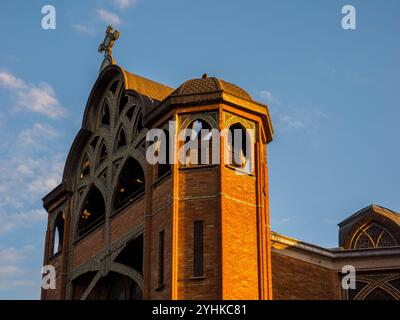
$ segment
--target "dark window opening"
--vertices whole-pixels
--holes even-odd
[[[132,106],[127,110],[126,115],[130,122],[132,120],[135,108],[135,106]]]
[[[170,138],[168,130],[164,130],[165,136],[165,151],[166,153],[165,157],[166,163],[158,163],[157,172],[157,178],[161,178],[163,176],[167,174],[171,171],[170,158],[170,142],[169,140]]]
[[[118,86],[119,82],[117,79],[116,81],[114,81],[110,88],[110,90],[114,95]]]
[[[203,221],[195,221],[194,224],[194,244],[193,251],[193,276],[196,277],[200,277],[204,275],[204,246],[203,231],[204,233],[203,226]]]
[[[117,273],[113,272],[109,272],[105,277],[101,278],[88,296],[88,300],[138,300],[142,299],[142,291],[134,280],[124,275]]]
[[[230,164],[236,167],[243,168],[248,167],[249,162],[246,156],[247,147],[248,141],[248,135],[245,128],[239,124],[233,124],[229,129],[228,143],[229,143]]]
[[[115,262],[124,264],[134,269],[143,275],[143,235],[139,235],[138,237],[128,243],[115,260]]]
[[[188,127],[188,129],[192,129],[192,135],[186,137],[185,143],[191,140],[197,141],[197,150],[189,149],[186,153],[186,165],[195,165],[195,163],[191,163],[191,152],[198,153],[196,158],[197,164],[212,164],[212,136],[211,127],[205,120],[199,119],[192,122]],[[208,140],[207,148],[204,148],[204,142]]]
[[[99,136],[95,136],[97,137],[94,137],[90,143],[90,144],[94,150],[96,148],[98,140],[99,140]]]
[[[121,95],[119,103],[119,112],[120,114],[124,111],[123,110],[127,104],[128,102],[128,97],[123,90],[121,93]]]
[[[145,184],[144,173],[142,168],[140,164],[133,158],[129,158],[122,169],[116,191],[114,206],[115,209],[119,209],[128,203],[132,201],[139,195],[143,193]]]
[[[93,271],[90,271],[79,276],[72,281],[73,291],[73,300],[80,300],[82,297],[87,288],[90,284],[97,272]]]
[[[165,250],[164,245],[165,247],[164,238],[164,230],[159,233],[159,261],[158,280],[158,284],[160,287],[164,285],[164,254]]]
[[[138,118],[137,116],[136,127],[136,134],[138,134],[143,128],[142,117],[142,113],[139,113]]]
[[[53,235],[53,239],[52,254],[55,254],[61,251],[62,251],[64,238],[64,214],[65,213],[61,212],[60,213],[59,212],[55,221]]]
[[[126,145],[126,137],[125,133],[123,129],[121,129],[118,136],[117,148],[120,148]]]
[[[89,175],[90,171],[90,161],[87,155],[86,155],[82,163],[82,167],[80,175],[80,179],[84,178],[85,176]]]
[[[95,187],[92,187],[88,193],[88,194],[81,210],[79,222],[78,227],[78,237],[80,237],[104,221],[105,215],[105,204],[103,196],[99,190]]]
[[[101,124],[104,125],[110,125],[110,110],[108,105],[107,102],[106,102],[103,107],[102,112]]]

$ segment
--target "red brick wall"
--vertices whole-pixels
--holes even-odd
[[[152,209],[150,242],[148,244],[150,247],[150,263],[148,272],[150,273],[150,299],[171,299],[171,293],[172,247],[172,181],[172,177],[170,176],[162,180],[158,185],[154,187],[152,197]],[[159,282],[159,233],[164,229],[164,287],[160,289]]]
[[[302,261],[273,252],[272,253],[272,272],[273,294],[273,299],[278,300],[323,300],[340,299],[339,279],[337,273],[313,264]]]
[[[246,175],[239,175],[232,169],[224,167],[224,188],[222,191],[225,196],[223,197],[222,228],[222,249],[223,277],[222,281],[223,289],[223,299],[259,299],[258,284],[258,254],[257,231],[257,215],[255,195],[256,187],[254,177]]]
[[[111,242],[112,242],[120,238],[127,233],[140,225],[144,223],[145,201],[144,197],[134,202],[131,206],[113,216],[111,220]]]
[[[80,265],[80,264],[96,254],[103,249],[104,245],[104,224],[88,235],[73,246],[72,270],[73,269]]]
[[[218,191],[218,167],[209,167],[205,168],[197,168],[182,170],[179,171],[179,197],[178,222],[178,274],[177,299],[218,299],[218,284],[219,277],[218,270],[219,259],[218,254],[219,250],[218,222],[219,217],[218,208],[219,204]],[[197,220],[204,220],[204,279],[193,279],[193,223]],[[211,198],[200,198],[212,196]]]

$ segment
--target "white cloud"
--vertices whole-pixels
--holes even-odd
[[[0,72],[0,86],[2,86],[8,89],[23,89],[27,87],[26,83],[22,80],[9,73],[5,72]]]
[[[53,89],[49,84],[45,83],[38,85],[29,84],[8,72],[2,71],[0,74],[0,86],[11,91],[16,96],[16,107],[19,109],[25,109],[33,112],[42,114],[54,119],[65,116],[66,111],[60,104],[60,103],[56,97]]]
[[[86,35],[95,35],[96,33],[96,32],[93,26],[82,24],[76,24],[71,27],[78,33]]]
[[[138,3],[138,0],[114,0],[115,3],[119,8],[124,9],[130,6],[135,5]]]
[[[0,211],[11,211],[20,210],[24,208],[26,204],[33,202],[38,203],[43,196],[44,196],[61,182],[62,173],[65,159],[64,154],[58,154],[51,156],[36,157],[23,154],[17,154],[7,157],[4,161],[0,161],[0,175],[2,178],[0,184]],[[5,222],[3,214],[3,224]]]
[[[17,230],[31,227],[35,223],[39,222],[41,223],[45,223],[47,216],[45,209],[32,209],[34,210],[29,210],[25,212],[5,213],[0,211],[0,235]],[[0,261],[1,259],[1,251],[0,253]]]
[[[276,101],[276,100],[272,93],[270,92],[272,91],[266,90],[262,90],[259,95],[261,99],[266,101],[267,103],[271,103]]]
[[[292,116],[288,115],[284,115],[279,117],[280,122],[286,126],[287,127],[293,129],[299,129],[304,127],[305,126],[303,121],[298,119],[296,119]]]
[[[22,130],[19,135],[18,140],[19,144],[24,145],[38,145],[44,140],[52,140],[60,135],[55,128],[49,125],[44,124],[40,123],[35,123],[32,128]]]
[[[295,107],[288,103],[284,102],[279,98],[274,95],[270,90],[263,90],[259,92],[259,98],[268,104],[273,126],[280,131],[303,130],[313,130],[318,127],[319,127],[321,120],[327,117],[323,112],[315,109]]]
[[[35,254],[35,250],[33,246],[29,245],[19,249],[12,247],[0,249],[0,290],[7,290],[19,288],[23,288],[23,289],[35,287],[40,287],[40,282],[32,280],[36,277],[35,272],[23,265],[31,258],[29,257]]]
[[[120,25],[122,21],[118,15],[116,14],[103,9],[98,9],[97,12],[100,19],[108,24],[116,26],[116,25]]]

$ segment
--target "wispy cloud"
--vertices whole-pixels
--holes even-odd
[[[59,136],[59,132],[53,127],[49,125],[40,123],[35,123],[32,128],[27,129],[23,129],[20,133],[18,139],[19,144],[24,145],[33,145],[40,146],[40,143],[44,140],[52,140]]]
[[[0,235],[17,230],[22,229],[30,228],[35,223],[45,223],[47,217],[46,212],[42,209],[32,209],[34,210],[23,211],[10,214],[0,211]]]
[[[305,129],[310,130],[315,129],[323,119],[327,117],[322,111],[315,109],[292,106],[290,103],[284,102],[273,94],[270,90],[261,90],[259,94],[260,99],[268,104],[272,119],[273,124],[275,128],[281,131],[288,131]]]
[[[136,5],[138,2],[138,0],[113,0],[114,2],[119,8],[124,9],[131,6]]]
[[[112,25],[116,26],[121,25],[122,21],[120,17],[115,13],[110,12],[104,9],[98,9],[97,12],[98,15],[101,20],[106,23]]]
[[[10,91],[16,99],[15,107],[18,109],[24,109],[33,112],[45,115],[48,117],[53,119],[60,118],[66,115],[66,109],[63,108],[58,100],[52,87],[48,84],[44,83],[37,85],[30,84],[8,72],[2,71],[0,74],[0,86]]]
[[[95,29],[94,27],[90,25],[77,23],[77,24],[72,25],[72,27],[77,33],[87,35],[95,35],[96,33]]]
[[[0,291],[14,290],[18,288],[25,290],[28,288],[35,291],[35,286],[39,291],[39,285],[36,281],[32,280],[40,275],[38,270],[33,270],[28,267],[27,264],[29,257],[37,253],[33,246],[27,245],[21,248],[8,247],[0,249]]]

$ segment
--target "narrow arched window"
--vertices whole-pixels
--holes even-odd
[[[122,89],[120,98],[119,103],[119,113],[121,114],[123,111],[128,102],[128,96],[126,95],[124,89],[123,91]]]
[[[250,159],[248,155],[247,156],[249,145],[249,138],[246,129],[241,125],[237,123],[233,125],[229,128],[229,133],[228,140],[229,150],[230,164],[236,167],[243,169],[250,170]]]
[[[168,130],[164,130],[165,138],[165,142],[164,140],[165,146],[166,147],[161,149],[164,150],[165,150],[166,154],[165,155],[165,162],[163,163],[158,163],[157,168],[157,178],[160,178],[167,174],[171,171],[170,158],[170,143],[169,138],[170,140],[169,132]]]
[[[122,169],[119,178],[115,195],[114,206],[115,209],[119,209],[132,201],[144,192],[145,181],[143,169],[142,168],[138,161],[132,158],[129,158]]]
[[[190,143],[190,139],[194,143],[195,141],[196,149],[190,148],[186,151],[186,165],[207,164],[212,164],[212,136],[211,127],[208,122],[201,119],[197,119],[192,122],[187,128],[192,130],[191,135],[186,137],[185,143]]]
[[[119,82],[117,79],[116,81],[114,81],[112,85],[110,86],[110,90],[114,95],[118,86]]]
[[[81,209],[79,221],[78,226],[78,237],[82,236],[104,221],[105,215],[105,204],[103,196],[101,192],[97,188],[93,186],[88,193]]]
[[[120,148],[126,145],[126,137],[125,132],[123,128],[122,127],[120,131],[119,131],[117,144],[117,148]]]
[[[101,124],[104,125],[110,125],[110,109],[107,102],[105,102],[102,109],[101,120]]]
[[[52,255],[56,254],[61,251],[63,247],[64,235],[64,224],[65,226],[64,219],[64,214],[65,213],[62,212],[58,213],[58,214],[54,224],[52,241]]]
[[[129,108],[126,112],[126,116],[129,120],[130,121],[132,120],[135,108],[134,104],[133,106],[129,107]]]
[[[90,161],[87,155],[85,155],[81,166],[80,179],[82,179],[86,176],[89,175],[90,171]]]

